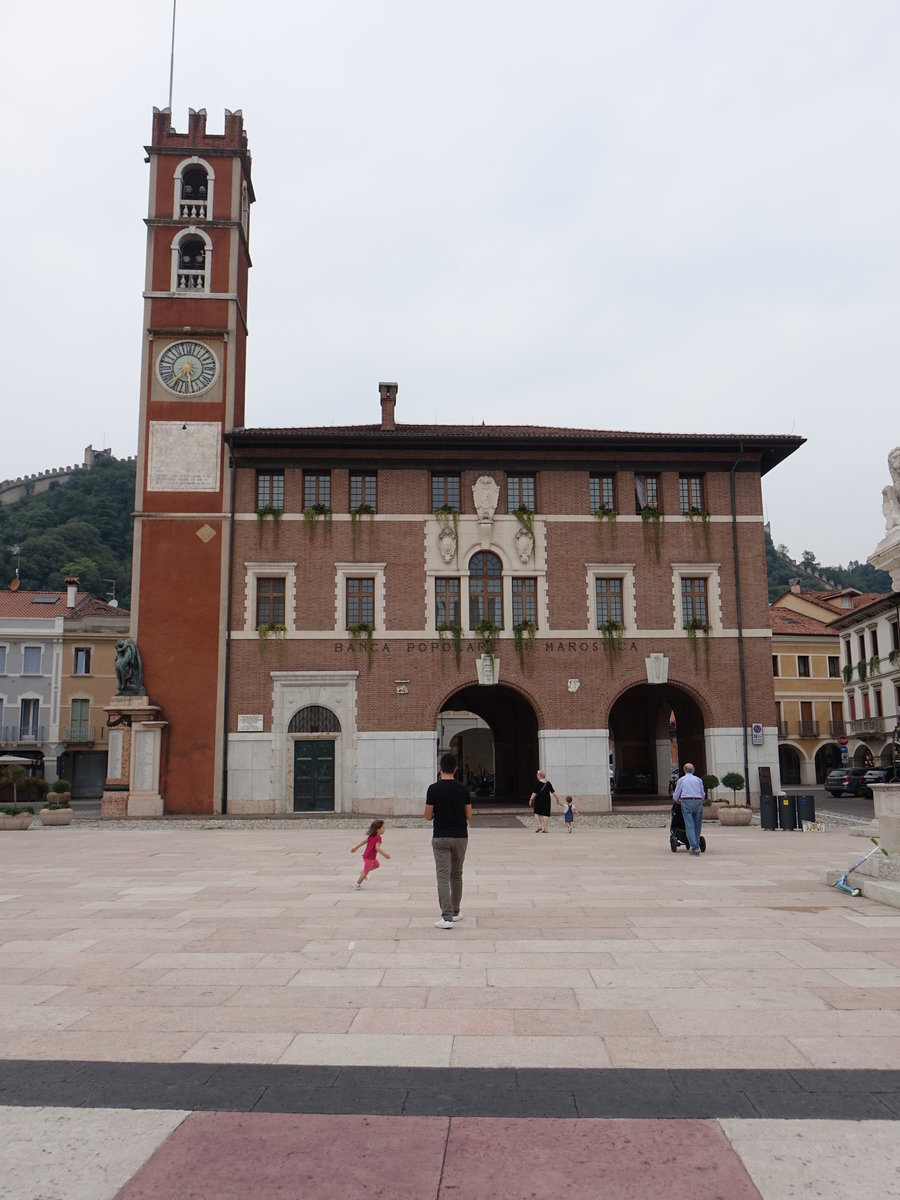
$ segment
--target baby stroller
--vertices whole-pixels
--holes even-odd
[[[689,848],[683,814],[679,803],[673,803],[671,812],[670,831],[670,848],[673,853],[677,852],[679,844]],[[706,849],[706,838],[701,834],[699,841],[699,847],[702,854]]]

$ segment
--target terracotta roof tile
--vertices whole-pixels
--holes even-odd
[[[769,611],[771,628],[774,634],[783,634],[801,636],[824,636],[837,638],[837,632],[831,629],[828,621],[819,620],[812,616],[781,607],[770,607]]]
[[[69,618],[90,615],[95,616],[108,611],[110,614],[129,615],[126,610],[111,608],[107,602],[93,597],[86,591],[80,590],[76,593],[74,609],[67,606],[67,591],[40,590],[36,591],[22,590],[13,591],[0,589],[0,618],[53,618],[61,616]]]

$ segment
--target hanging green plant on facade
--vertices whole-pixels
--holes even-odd
[[[457,668],[459,668],[461,663],[461,652],[462,628],[459,624],[454,624],[449,626],[445,625],[437,629],[439,639],[442,643],[448,637],[452,637],[454,648],[454,655]]]
[[[257,517],[258,539],[261,543],[264,525],[267,518],[272,518],[275,540],[277,541],[283,510],[269,505],[265,505],[257,509]]]
[[[433,513],[436,520],[442,525],[452,525],[454,534],[458,536],[459,512],[457,508],[453,506],[447,505],[435,509]]]
[[[610,620],[600,624],[599,629],[602,635],[605,650],[614,658],[622,651],[624,643],[624,626],[620,621]]]
[[[851,665],[845,665],[842,669],[842,675],[844,683],[848,684],[851,682],[853,674],[853,669]]]
[[[373,653],[373,640],[374,628],[369,622],[362,622],[348,627],[348,632],[352,642],[357,643],[365,638],[368,665],[368,669],[371,669]]]
[[[279,644],[284,642],[286,631],[286,625],[279,622],[260,623],[257,630],[260,651],[261,657],[265,652],[266,643],[270,638],[274,638]]]
[[[534,534],[534,511],[524,505],[521,505],[513,510],[513,514],[519,523],[533,538]]]
[[[900,649],[892,649],[888,656],[889,664],[893,667],[897,666],[900,661]]]
[[[616,510],[612,508],[601,507],[594,510],[592,514],[597,524],[598,531],[602,534],[603,526],[605,522],[611,535],[615,537],[617,530],[616,520],[617,516]]]
[[[699,507],[691,506],[684,515],[692,525],[699,521],[702,527],[704,540],[708,553],[710,548],[710,515],[708,511]]]
[[[697,634],[702,634],[704,641],[704,648],[707,676],[709,672],[709,637],[711,626],[706,622],[698,618],[685,623],[685,629],[690,640],[695,663],[697,665]]]
[[[316,523],[321,516],[326,523],[331,523],[333,513],[329,506],[320,502],[304,507],[303,514],[303,519],[308,531],[311,533]]]
[[[868,669],[868,663],[864,660],[860,660],[857,665],[857,673],[860,681],[864,681],[867,677]]]
[[[526,619],[520,623],[513,625],[513,631],[516,651],[520,664],[524,668],[524,660],[527,638],[527,649],[532,650],[534,646],[536,634],[536,626],[533,621]]]
[[[494,656],[500,631],[500,627],[490,620],[484,620],[474,627],[473,631],[478,639],[484,654],[490,657]]]
[[[868,672],[869,676],[873,676],[879,673],[880,669],[880,657],[877,655],[873,655],[868,662]]]
[[[358,523],[361,516],[368,516],[370,521],[369,534],[371,540],[372,528],[375,514],[375,510],[369,503],[363,503],[350,510],[351,524],[351,539],[354,551],[356,550],[357,540]]]
[[[660,556],[661,534],[662,515],[658,507],[646,504],[641,510],[641,518],[645,535],[652,537],[655,556],[658,560]]]

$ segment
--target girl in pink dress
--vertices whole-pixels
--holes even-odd
[[[359,890],[370,872],[380,867],[377,856],[380,855],[389,860],[391,856],[379,846],[382,841],[381,833],[385,827],[385,822],[379,818],[372,821],[365,839],[351,849],[351,853],[355,853],[359,848],[364,846],[363,855],[363,869],[357,881],[353,886],[354,890]]]

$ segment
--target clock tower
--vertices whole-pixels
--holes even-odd
[[[169,109],[154,109],[152,142],[146,149],[150,173],[132,588],[132,634],[142,655],[146,693],[166,723],[161,752],[159,790],[166,813],[221,811],[224,744],[224,702],[229,558],[233,477],[223,435],[244,422],[249,256],[249,208],[254,199],[250,159],[241,111],[225,112],[224,134],[206,133],[206,110],[190,110],[187,134],[175,131]]]

